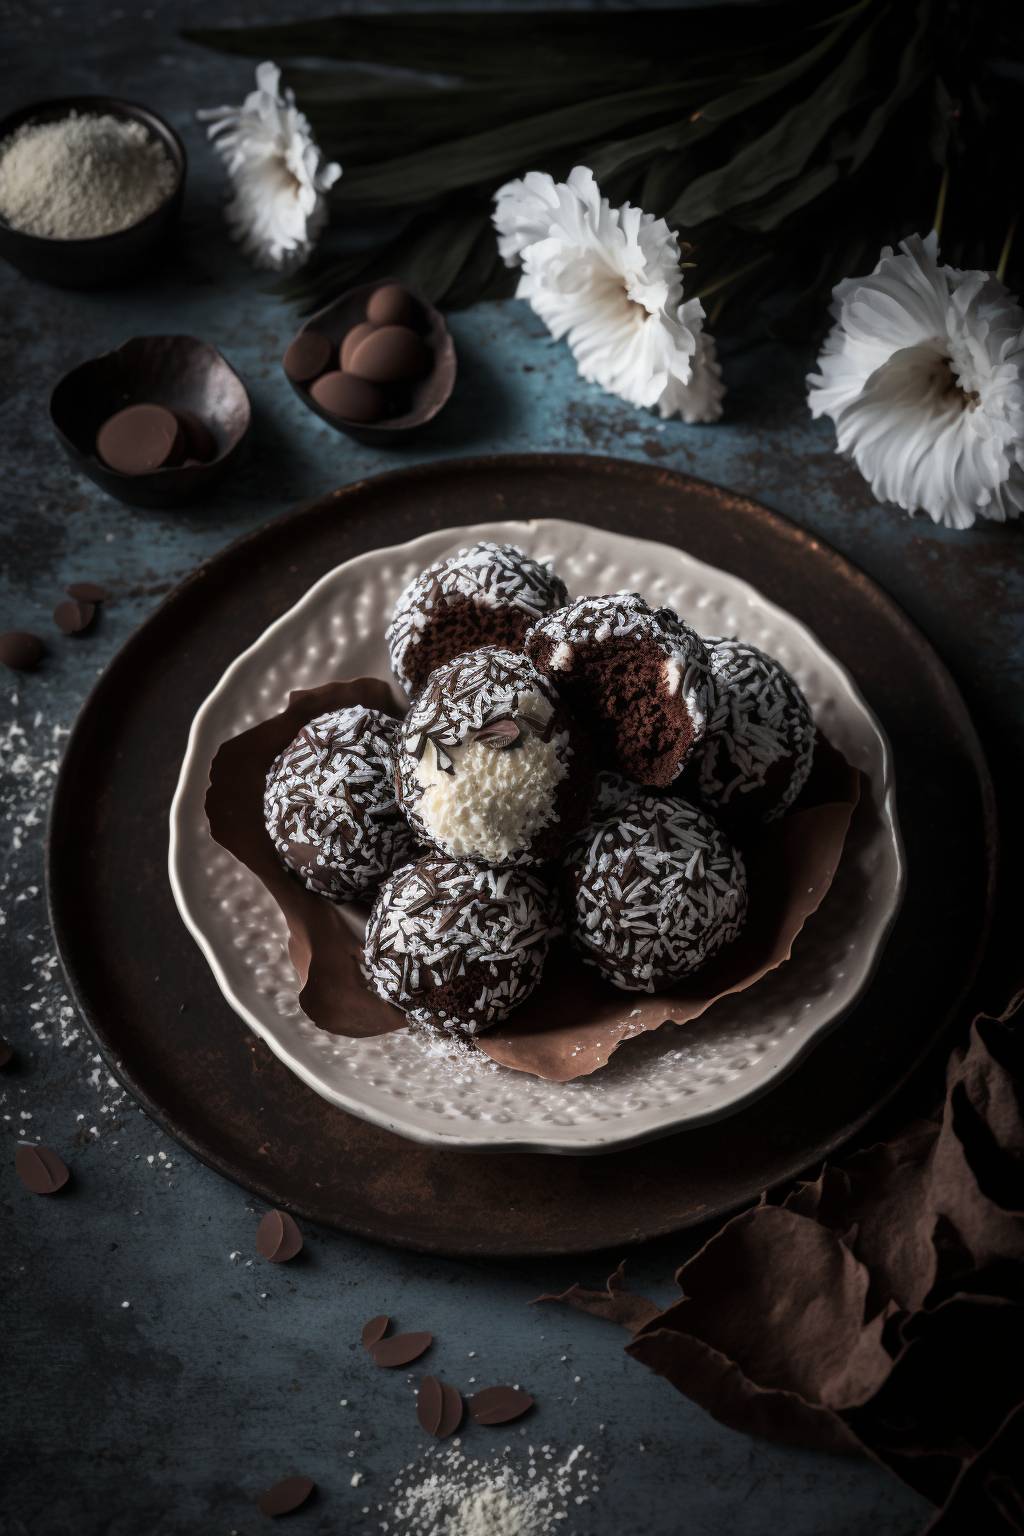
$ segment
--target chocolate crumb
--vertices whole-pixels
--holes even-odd
[[[57,627],[65,634],[69,635],[79,633],[87,629],[92,622],[95,615],[95,604],[91,602],[82,602],[69,598],[58,604],[53,615]]]
[[[472,1418],[481,1425],[499,1425],[514,1421],[528,1412],[535,1404],[531,1395],[520,1389],[506,1386],[495,1386],[483,1389],[468,1400]]]
[[[291,1513],[306,1503],[316,1488],[315,1482],[307,1477],[299,1476],[292,1476],[282,1480],[261,1494],[257,1501],[260,1512],[271,1519]]]
[[[302,1234],[291,1216],[279,1210],[272,1210],[263,1217],[257,1230],[256,1245],[258,1253],[267,1260],[277,1263],[289,1261],[297,1256],[303,1246]]]
[[[29,632],[10,631],[0,635],[0,663],[13,670],[20,671],[32,670],[46,653],[44,644],[37,636]]]
[[[15,1166],[17,1175],[25,1188],[32,1193],[40,1195],[53,1195],[67,1184],[70,1177],[69,1169],[56,1152],[49,1148],[41,1146],[20,1145],[16,1150]]]
[[[376,1364],[384,1368],[394,1368],[406,1365],[417,1359],[429,1349],[433,1341],[432,1335],[428,1332],[411,1332],[382,1339],[370,1347],[370,1352]]]
[[[372,1318],[364,1324],[361,1333],[361,1342],[365,1348],[370,1349],[384,1337],[390,1325],[390,1317],[382,1314]]]

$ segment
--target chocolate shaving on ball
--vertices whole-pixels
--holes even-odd
[[[273,1263],[287,1262],[295,1258],[303,1248],[302,1234],[292,1217],[285,1212],[273,1209],[263,1217],[257,1229],[256,1242],[257,1251],[264,1258]]]
[[[527,1413],[534,1405],[534,1399],[530,1394],[518,1388],[507,1386],[494,1386],[482,1389],[469,1399],[469,1410],[474,1421],[482,1425],[498,1425],[515,1421]]]
[[[487,746],[497,749],[510,747],[520,740],[522,734],[515,720],[506,718],[490,721],[475,732],[473,739],[477,741],[483,741]]]
[[[315,1490],[316,1484],[312,1479],[302,1476],[291,1476],[275,1484],[258,1497],[257,1504],[261,1513],[270,1518],[275,1518],[292,1513],[306,1503]]]
[[[58,1154],[51,1149],[44,1146],[21,1145],[16,1148],[15,1165],[17,1175],[24,1187],[32,1193],[39,1195],[52,1195],[62,1189],[69,1181],[70,1171]]]
[[[397,1368],[413,1362],[425,1353],[433,1343],[433,1336],[427,1332],[410,1332],[389,1337],[380,1340],[369,1349],[375,1363],[382,1368]]]

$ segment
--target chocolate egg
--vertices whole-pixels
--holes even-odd
[[[126,475],[146,474],[179,463],[184,455],[185,442],[183,433],[175,414],[164,406],[146,403],[130,406],[115,413],[100,427],[96,440],[96,454],[109,468]]]
[[[368,380],[338,371],[333,371],[318,378],[311,387],[310,394],[320,407],[331,415],[353,422],[373,422],[387,415],[387,400],[382,390]]]
[[[287,377],[297,383],[308,383],[327,370],[331,365],[333,349],[330,338],[314,330],[305,330],[295,337],[284,354],[283,365]]]
[[[353,348],[348,367],[350,373],[363,379],[382,384],[389,384],[413,381],[428,372],[431,365],[431,354],[420,337],[407,327],[396,325],[381,326],[365,337]]]
[[[363,321],[351,328],[345,336],[341,344],[340,355],[340,364],[343,371],[350,371],[350,365],[352,357],[356,348],[362,340],[376,329],[375,325],[368,321]]]
[[[421,307],[409,292],[398,284],[385,284],[374,291],[367,302],[366,311],[367,320],[377,326],[399,325],[418,330],[422,329],[424,319]]]

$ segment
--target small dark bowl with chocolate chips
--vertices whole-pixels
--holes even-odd
[[[180,506],[202,496],[240,461],[250,430],[252,411],[245,385],[221,353],[210,344],[190,336],[134,337],[116,349],[80,364],[59,380],[50,397],[50,414],[55,431],[71,463],[109,494],[130,505],[153,508]]]
[[[454,345],[442,314],[416,291],[389,277],[348,290],[309,318],[289,344],[281,364],[295,392],[305,405],[329,425],[358,441],[375,446],[398,446],[436,417],[452,394],[458,369]]]

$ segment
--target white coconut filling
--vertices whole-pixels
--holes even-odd
[[[556,817],[555,796],[558,785],[568,772],[568,733],[556,733],[548,742],[529,732],[513,748],[497,749],[477,739],[447,749],[455,772],[443,772],[429,746],[413,771],[416,784],[422,791],[415,808],[430,838],[453,857],[474,857],[498,864],[527,848],[541,829]]]

